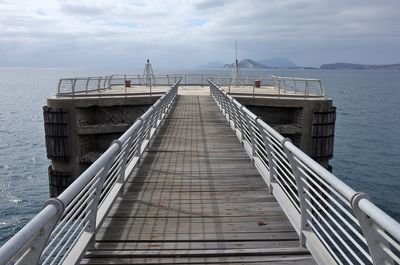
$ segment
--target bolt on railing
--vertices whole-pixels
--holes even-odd
[[[301,244],[307,247],[319,264],[400,264],[400,224],[393,219],[368,200],[364,194],[355,191],[300,150],[289,139],[285,138],[215,84],[209,79],[211,93],[228,122],[237,135],[243,146],[273,194],[293,225],[299,236]]]
[[[0,248],[0,264],[75,264],[79,262],[86,250],[93,246],[96,234],[114,202],[121,194],[128,177],[135,167],[156,131],[170,110],[176,99],[180,78],[176,83],[143,114],[119,139],[114,141],[107,150],[58,197],[48,200],[43,208],[35,217]]]

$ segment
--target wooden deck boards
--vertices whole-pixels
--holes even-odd
[[[88,251],[81,264],[316,264],[306,249],[299,246],[298,236],[274,198],[268,191],[265,184],[210,96],[180,96],[176,104],[153,142],[142,163],[127,184],[123,198],[118,200],[111,210],[97,236],[95,250]]]

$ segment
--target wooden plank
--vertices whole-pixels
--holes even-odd
[[[270,256],[260,255],[258,256],[234,256],[228,257],[224,256],[218,257],[190,257],[156,258],[119,258],[115,257],[106,259],[105,258],[93,259],[84,259],[81,264],[154,264],[258,264],[281,265],[307,265],[316,264],[314,260],[308,255],[272,255]]]
[[[280,215],[264,217],[259,218],[246,216],[242,217],[233,217],[229,216],[219,217],[198,217],[194,216],[186,217],[161,217],[152,219],[144,217],[134,217],[128,218],[115,216],[111,216],[107,217],[104,223],[119,222],[119,221],[129,223],[133,225],[142,225],[144,224],[159,225],[157,226],[170,224],[173,225],[185,223],[196,224],[198,223],[206,225],[210,224],[219,223],[225,224],[226,223],[244,223],[253,224],[259,221],[263,221],[265,223],[272,223],[276,222],[285,223],[289,223],[285,215]]]
[[[278,248],[265,248],[227,249],[203,249],[199,250],[195,249],[185,250],[114,250],[88,251],[86,255],[87,258],[93,257],[96,258],[101,258],[113,256],[117,256],[121,258],[132,257],[197,257],[208,256],[206,257],[221,256],[254,255],[281,255],[296,254],[294,255],[308,254],[307,249],[300,247],[280,247]]]
[[[216,249],[241,249],[245,246],[249,248],[278,248],[295,247],[299,247],[299,242],[296,240],[292,241],[237,241],[229,242],[231,241],[217,242],[210,241],[194,242],[187,242],[183,241],[179,242],[129,242],[125,241],[115,242],[106,242],[96,243],[94,249],[99,250],[113,250],[117,249],[130,250],[193,250]]]
[[[295,240],[299,238],[295,232],[262,233],[228,233],[224,234],[208,233],[193,233],[189,234],[187,233],[183,234],[167,233],[151,233],[143,234],[139,233],[132,233],[137,231],[134,231],[128,234],[129,231],[124,230],[120,230],[116,233],[107,233],[101,230],[98,235],[98,241],[111,241],[120,238],[117,240],[134,241],[168,241],[172,242],[185,241],[249,241],[274,241]]]

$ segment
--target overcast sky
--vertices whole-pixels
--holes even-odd
[[[102,67],[108,65],[142,67],[146,58],[150,58],[155,66],[167,68],[190,67],[216,60],[226,63],[234,61],[235,52],[235,40],[238,40],[238,58],[263,59],[279,56],[285,57],[302,66],[318,66],[323,63],[342,62],[369,63],[400,63],[400,0],[245,0],[241,1],[205,0],[114,1],[107,0],[87,1],[61,1],[39,0],[32,1],[0,0],[0,66],[79,67]]]

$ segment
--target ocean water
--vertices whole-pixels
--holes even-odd
[[[334,158],[331,162],[334,174],[356,190],[367,193],[372,201],[397,220],[400,221],[400,78],[400,71],[349,71],[327,70],[249,70],[242,73],[269,75],[273,74],[286,76],[316,78],[322,79],[325,89],[337,108],[337,116]],[[66,77],[106,74],[116,71],[107,71],[74,69],[0,68],[0,235],[0,246],[14,234],[38,212],[49,195],[47,169],[50,162],[46,156],[42,108],[48,96],[54,95],[59,78]],[[206,73],[211,71],[189,70],[162,71],[165,72]],[[229,75],[229,71],[219,70],[221,75]],[[136,73],[141,71],[124,71]]]

